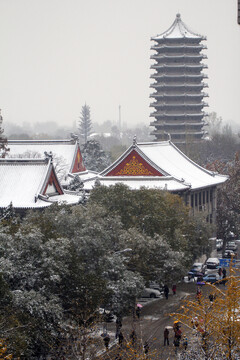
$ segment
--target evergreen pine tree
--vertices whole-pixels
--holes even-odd
[[[1,113],[1,108],[0,111],[0,158],[4,158],[6,154],[7,150],[8,152],[9,150],[7,147],[7,139],[3,134],[3,130],[2,125],[3,119]]]
[[[85,103],[84,107],[83,105],[82,107],[79,124],[79,130],[80,136],[84,138],[84,143],[86,144],[88,136],[90,135],[92,126],[90,114],[90,107]]]

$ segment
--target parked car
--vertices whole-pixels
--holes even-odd
[[[227,249],[224,253],[223,256],[223,258],[229,258],[229,259],[233,257],[236,257],[236,255],[234,251],[232,250]]]
[[[145,297],[154,298],[160,297],[161,295],[160,291],[155,289],[149,288],[144,288],[143,293],[142,291],[141,297]]]
[[[203,263],[198,262],[194,263],[190,271],[193,272],[199,272],[203,274],[204,274],[206,269],[206,265]]]
[[[216,274],[208,274],[204,276],[203,279],[204,282],[213,284],[217,282],[219,280],[219,276]]]
[[[216,247],[217,251],[218,251],[222,250],[223,244],[223,240],[221,239],[216,239]]]
[[[206,262],[207,268],[210,269],[216,269],[219,265],[219,259],[217,258],[209,258]]]
[[[158,283],[154,282],[150,282],[149,287],[149,288],[157,290],[161,293],[165,292],[164,291],[164,285],[159,285]]]
[[[234,241],[230,241],[228,242],[227,242],[226,246],[226,250],[238,251],[237,250],[238,248],[236,243]]]

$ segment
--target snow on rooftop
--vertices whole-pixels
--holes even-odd
[[[44,197],[40,198],[37,197],[41,192],[49,175],[49,169],[51,165],[50,161],[38,159],[34,160],[26,159],[0,159],[0,207],[3,208],[8,206],[12,202],[13,208],[39,208],[49,206],[53,202],[61,202],[65,201],[69,204],[77,203],[79,199],[79,196],[66,194],[50,197],[44,201]]]
[[[152,40],[166,39],[165,38],[169,39],[188,38],[205,39],[204,37],[196,33],[189,29],[181,19],[181,17],[179,13],[178,15],[177,13],[176,18],[170,28],[161,34],[154,37],[153,36]]]
[[[222,183],[226,181],[227,177],[223,175],[216,174],[203,168],[192,161],[186,156],[174,145],[168,141],[163,142],[143,143],[138,143],[137,147],[140,151],[140,153],[149,159],[159,167],[163,172],[168,174],[172,176],[176,179],[184,180],[184,182],[191,185],[191,189],[195,189],[207,187],[213,185],[217,185]]]
[[[8,146],[10,150],[7,155],[7,157],[12,158],[16,157],[33,158],[45,158],[44,152],[52,152],[54,164],[59,166],[60,162],[64,169],[66,174],[70,172],[73,162],[74,157],[76,150],[77,143],[71,140],[8,140]]]
[[[40,189],[41,185],[46,177],[48,170],[49,165],[45,161],[24,162],[4,161],[0,160],[0,207],[7,207],[12,201],[13,207],[18,208],[25,208],[44,207],[49,205],[41,200],[35,201],[35,197],[36,197]]]
[[[115,176],[98,176],[93,179],[91,179],[84,181],[84,189],[89,192],[96,184],[96,180],[102,185],[109,187],[109,186],[113,186],[119,183],[126,185],[133,190],[138,190],[143,187],[150,189],[155,189],[173,191],[182,191],[188,189],[188,187],[186,184],[179,182],[174,179],[170,177],[152,177],[132,176],[134,177],[129,176],[125,177]]]

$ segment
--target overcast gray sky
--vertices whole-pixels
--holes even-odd
[[[82,106],[86,102],[91,108],[92,120],[101,123],[106,120],[117,121],[119,103],[122,109],[122,120],[130,127],[137,123],[149,124],[150,105],[150,57],[151,37],[163,32],[172,24],[178,11],[187,26],[194,31],[208,37],[206,44],[208,48],[205,52],[208,58],[205,62],[208,66],[209,104],[207,111],[214,111],[226,121],[232,124],[240,124],[240,27],[237,23],[237,0],[0,0],[0,106],[5,122],[15,123],[57,121],[59,125],[70,124],[77,120]]]

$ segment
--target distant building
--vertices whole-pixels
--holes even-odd
[[[207,56],[202,54],[202,50],[207,48],[200,43],[207,38],[195,33],[187,28],[181,19],[180,14],[177,14],[175,21],[169,29],[161,34],[151,38],[156,44],[150,48],[156,52],[150,57],[156,62],[150,67],[156,72],[150,77],[155,80],[151,86],[155,91],[150,97],[154,99],[150,106],[156,110],[150,114],[156,119],[149,125],[156,127],[151,134],[155,136],[157,141],[168,139],[169,133],[173,143],[180,145],[189,142],[197,142],[201,141],[204,134],[203,130],[205,114],[202,109],[208,105],[202,100],[209,95],[202,91],[207,85],[202,80],[208,76],[201,72],[208,65],[202,64],[202,60]]]
[[[127,185],[131,190],[138,190],[142,187],[149,189],[157,189],[167,191],[179,195],[190,208],[191,215],[195,215],[201,212],[209,223],[215,223],[216,219],[216,205],[217,187],[226,181],[227,177],[207,170],[196,164],[185,155],[170,141],[138,143],[135,140],[132,145],[111,165],[94,178],[85,180],[84,183],[84,190],[89,191],[97,184],[108,186],[114,185],[120,183]]]
[[[63,189],[58,179],[50,156],[43,159],[0,159],[0,209],[6,208],[11,204],[14,209],[21,212],[25,211],[27,209],[39,209],[47,207],[54,203],[77,204],[81,200],[81,196],[70,192],[66,193]]]

